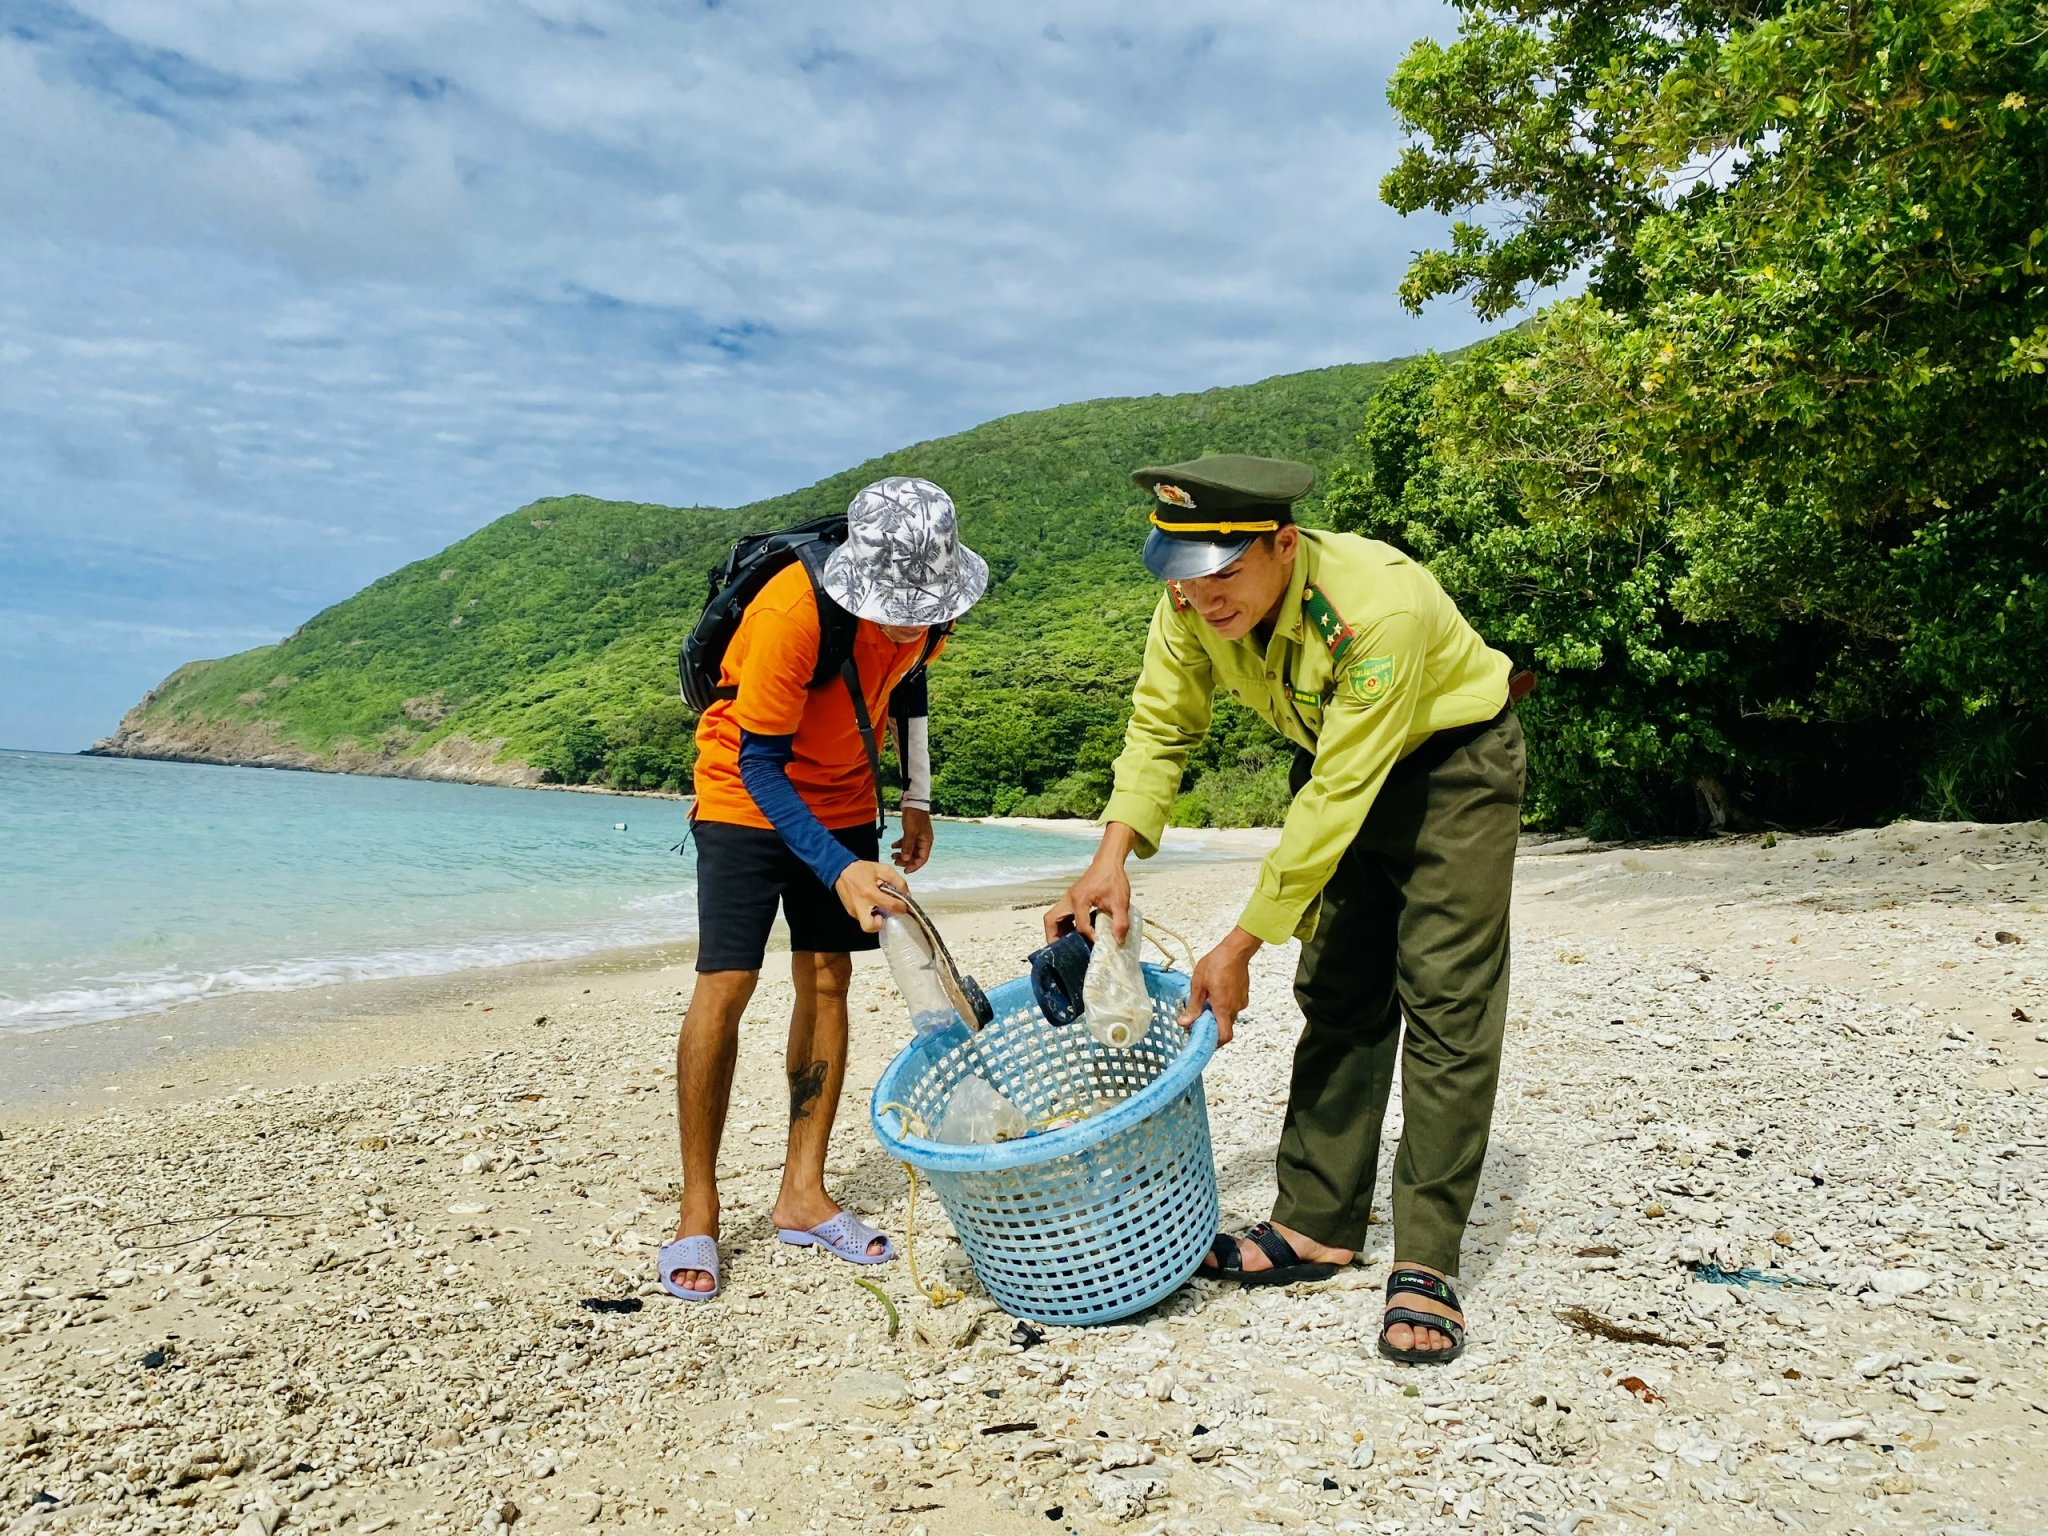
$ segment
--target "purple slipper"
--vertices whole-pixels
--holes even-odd
[[[689,1236],[673,1240],[662,1247],[657,1254],[657,1276],[660,1284],[671,1295],[686,1301],[702,1302],[714,1299],[721,1293],[720,1258],[715,1239],[708,1236]],[[672,1278],[675,1272],[688,1269],[710,1273],[714,1283],[710,1291],[694,1291],[676,1284]]]
[[[872,1265],[889,1261],[895,1256],[893,1246],[885,1235],[868,1226],[850,1212],[843,1211],[809,1230],[779,1229],[778,1236],[782,1242],[797,1246],[817,1246],[848,1262],[861,1265]],[[868,1246],[878,1238],[884,1243],[883,1253],[868,1254]]]

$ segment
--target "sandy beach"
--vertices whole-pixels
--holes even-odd
[[[933,1310],[899,1263],[859,1273],[887,1290],[901,1327],[843,1264],[776,1245],[765,1218],[784,1141],[786,973],[773,955],[745,1037],[724,1166],[726,1295],[706,1307],[673,1302],[652,1285],[652,1252],[674,1223],[673,1038],[691,980],[687,948],[274,999],[0,1041],[0,1529],[73,1532],[558,1531],[972,1532],[1539,1531],[2019,1532],[2040,1529],[2048,1472],[2048,826],[1901,825],[1834,836],[1619,848],[1532,843],[1518,866],[1516,997],[1492,1152],[1462,1270],[1474,1345],[1453,1367],[1401,1370],[1371,1352],[1389,1234],[1331,1286],[1255,1293],[1200,1282],[1132,1323],[1013,1344],[929,1199],[918,1202],[917,1258],[969,1297]],[[1232,1221],[1265,1215],[1294,1032],[1291,945],[1256,962],[1254,1016],[1205,1076],[1224,1207]],[[867,1129],[867,1090],[908,1033],[878,957],[856,966],[855,1045],[831,1163],[835,1195],[901,1237],[907,1185]],[[1230,928],[1265,833],[1229,839],[1240,860],[1138,872],[1147,909],[1201,944]],[[1045,888],[958,894],[943,919],[965,964],[990,983],[1012,977],[1036,941]]]

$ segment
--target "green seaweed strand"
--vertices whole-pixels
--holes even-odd
[[[856,1277],[849,1277],[858,1286],[874,1295],[882,1304],[885,1309],[888,1321],[887,1336],[892,1339],[897,1335],[900,1324],[899,1315],[897,1309],[885,1291],[878,1285],[868,1280]]]

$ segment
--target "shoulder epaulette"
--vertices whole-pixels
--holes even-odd
[[[1339,659],[1356,638],[1356,634],[1318,586],[1309,583],[1303,590],[1303,609],[1334,660]]]

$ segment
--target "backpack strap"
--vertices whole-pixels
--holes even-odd
[[[823,519],[772,537],[795,541],[788,546],[809,578],[819,621],[819,650],[807,688],[821,688],[838,676],[841,662],[852,655],[858,620],[825,592],[820,581],[823,564],[839,541],[830,536],[833,519]],[[709,691],[712,700],[732,701],[738,697],[737,685],[721,683]],[[714,601],[719,588],[719,572],[713,572]],[[730,568],[739,557],[737,549],[727,563]]]
[[[840,676],[843,664],[853,656],[858,623],[857,617],[834,600],[824,589],[821,580],[823,564],[837,544],[819,540],[800,546],[798,556],[810,580],[818,615],[820,639],[818,655],[808,687],[816,689]]]
[[[835,546],[822,540],[799,546],[798,557],[810,581],[819,619],[819,651],[808,687],[816,689],[838,678],[846,690],[871,773],[876,795],[878,835],[886,832],[886,809],[882,794],[879,746],[874,725],[867,709],[854,656],[859,619],[830,596],[822,586],[822,566]]]
[[[849,654],[841,665],[839,675],[851,703],[856,724],[870,768],[875,791],[878,816],[876,826],[878,836],[886,833],[886,807],[882,797],[882,780],[877,736],[865,702],[854,658]]]

